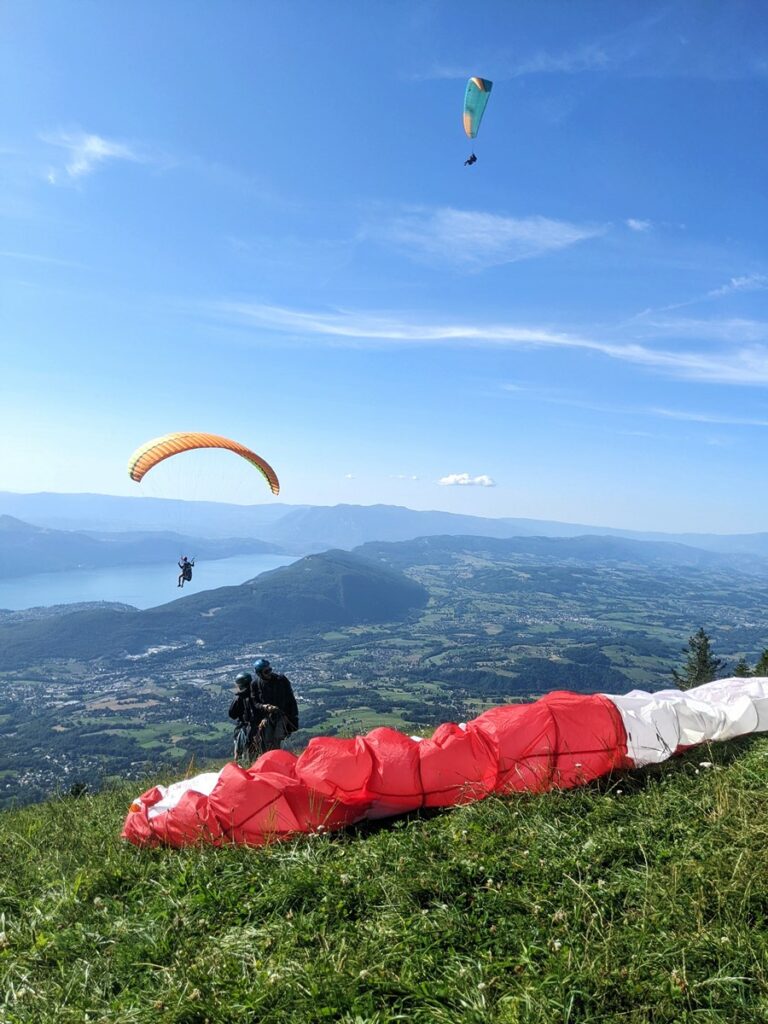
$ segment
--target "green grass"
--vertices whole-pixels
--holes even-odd
[[[768,1021],[768,739],[753,739],[691,752],[658,769],[634,772],[589,788],[540,796],[522,795],[269,847],[140,851],[117,838],[132,789],[121,787],[96,796],[62,799],[0,815],[0,1020],[5,1024],[109,1022],[160,1024],[336,1022],[364,1024],[405,1021],[421,1024],[584,1024],[591,1022],[714,1024]]]

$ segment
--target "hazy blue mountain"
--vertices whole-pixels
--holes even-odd
[[[215,559],[250,553],[283,553],[275,544],[250,538],[209,539],[186,537],[171,533],[147,532],[107,534],[67,531],[38,527],[6,515],[0,515],[0,578],[74,569],[157,563],[165,561],[174,566],[181,553],[202,559]]]
[[[528,534],[528,529],[519,528],[514,520],[489,519],[437,511],[416,511],[404,507],[384,505],[364,506],[342,504],[334,506],[314,506],[293,510],[262,531],[262,535],[279,544],[290,546],[301,542],[318,551],[331,547],[351,549],[371,540],[388,541],[401,541],[424,535],[445,534],[508,536],[516,534],[519,529]]]
[[[181,522],[185,532],[208,538],[252,537],[276,544],[293,554],[337,548],[350,549],[370,541],[398,541],[433,535],[491,536],[503,538],[525,536],[568,537],[599,535],[646,541],[678,543],[705,550],[768,556],[768,533],[740,534],[671,533],[628,530],[605,526],[519,518],[492,518],[435,511],[418,511],[399,506],[375,505],[298,506],[273,503],[254,505],[175,501],[166,499],[85,494],[17,494],[0,491],[0,511],[41,527],[87,531],[178,531]]]
[[[284,516],[286,512],[302,507],[274,503],[259,505],[239,505],[214,502],[180,501],[139,496],[130,497],[94,494],[72,494],[44,492],[33,494],[21,494],[0,491],[0,514],[7,514],[38,526],[59,529],[84,531],[166,531],[179,532],[179,524],[183,523],[184,531],[208,538],[259,537],[261,528]]]
[[[259,643],[274,634],[286,635],[366,622],[398,621],[427,603],[427,590],[398,571],[352,553],[337,550],[314,555],[263,574],[248,583],[190,595],[164,605],[144,611],[108,608],[81,611],[35,620],[0,622],[0,669],[7,669],[49,658],[86,659],[124,654],[141,655],[151,647],[216,643]]]

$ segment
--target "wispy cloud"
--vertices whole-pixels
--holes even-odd
[[[649,231],[652,225],[650,221],[636,218],[627,218],[625,222],[630,229],[636,232],[644,232]]]
[[[736,292],[741,292],[756,291],[768,289],[768,274],[759,273],[750,274],[732,277],[728,283],[709,292],[707,297],[718,297],[727,295]]]
[[[608,69],[616,60],[608,53],[601,42],[587,42],[571,49],[554,52],[541,49],[528,54],[492,58],[482,72],[498,82],[533,75],[562,74],[578,74],[591,71]],[[409,76],[415,80],[463,79],[478,73],[477,68],[464,63],[445,63],[435,63],[427,69]]]
[[[601,235],[607,231],[606,225],[580,225],[539,216],[516,218],[475,211],[465,211],[447,207],[438,209],[416,208],[404,211],[392,219],[369,225],[365,232],[368,236],[393,245],[404,251],[411,257],[425,262],[474,269],[539,257]]]
[[[554,53],[540,50],[512,64],[508,70],[508,75],[513,78],[534,74],[577,74],[597,70],[605,70],[615,63],[615,58],[608,53],[600,42],[587,43],[573,49]]]
[[[686,338],[693,338],[699,341],[716,341],[734,344],[750,344],[768,342],[768,322],[738,317],[725,318],[721,317],[704,318],[684,317],[649,317],[645,322],[643,330],[662,336],[681,339]]]
[[[768,56],[759,33],[755,32],[753,19],[734,17],[733,4],[710,5],[693,20],[687,4],[674,3],[651,5],[650,12],[623,22],[619,28],[576,42],[567,49],[537,49],[526,53],[507,49],[485,56],[481,70],[464,62],[444,61],[419,74],[419,78],[461,78],[479,72],[497,82],[534,75],[573,76],[596,73],[648,78],[696,78],[713,81],[762,80],[768,77]]]
[[[0,258],[52,265],[74,268],[84,269],[86,265],[76,262],[38,254],[4,250],[0,250]]]
[[[745,293],[768,290],[768,274],[761,272],[752,273],[733,276],[723,285],[688,299],[653,308],[647,308],[635,316],[633,320],[654,323],[654,318],[661,314],[709,302],[714,299],[718,299],[740,293]],[[690,320],[689,323],[701,323],[705,321]]]
[[[495,481],[489,476],[484,474],[472,477],[467,473],[454,473],[446,476],[438,480],[438,484],[442,486],[472,486],[491,487],[496,486]]]
[[[148,162],[148,157],[125,143],[105,138],[96,134],[81,132],[59,132],[41,135],[42,141],[66,151],[67,157],[63,167],[55,167],[48,170],[47,179],[52,184],[58,184],[65,180],[74,181],[92,174],[97,168],[109,161]]]
[[[768,384],[768,343],[768,324],[756,321],[694,321],[676,319],[650,324],[655,334],[678,338],[694,337],[699,342],[707,339],[727,344],[723,351],[656,347],[621,337],[622,330],[618,328],[613,339],[555,330],[551,328],[500,323],[480,323],[422,322],[418,320],[339,311],[327,313],[307,312],[260,304],[221,303],[214,306],[214,312],[258,329],[281,330],[302,340],[310,336],[323,336],[345,344],[385,343],[579,349],[662,372],[669,376],[696,381],[760,385]]]
[[[768,419],[720,415],[708,412],[702,413],[660,408],[653,408],[647,411],[654,415],[671,420],[721,425],[768,427]]]

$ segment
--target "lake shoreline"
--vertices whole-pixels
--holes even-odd
[[[192,581],[178,587],[178,569],[174,564],[155,563],[133,566],[70,570],[37,574],[0,580],[0,612],[14,612],[99,602],[126,605],[142,610],[168,603],[188,594],[229,586],[240,585],[266,572],[293,563],[300,555],[254,554],[196,562]]]

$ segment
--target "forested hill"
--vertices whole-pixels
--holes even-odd
[[[35,526],[4,514],[0,518],[0,579],[46,572],[168,562],[173,566],[183,551],[202,559],[214,559],[243,554],[284,553],[284,549],[272,543],[250,538],[207,539],[190,537],[170,532],[92,533],[52,529]]]
[[[425,588],[394,569],[349,552],[329,551],[268,572],[242,585],[215,589],[186,597],[146,611],[103,609],[83,611],[48,618],[0,624],[0,644],[4,669],[55,657],[84,659],[142,653],[152,647],[196,642],[209,643],[258,643],[265,637],[367,622],[395,621],[406,617],[411,610],[424,607],[428,598]]]
[[[588,565],[634,565],[652,568],[675,567],[710,570],[726,570],[768,577],[768,558],[753,554],[715,552],[673,542],[640,541],[612,536],[584,536],[561,538],[539,536],[505,538],[443,535],[422,537],[396,543],[369,542],[356,548],[357,553],[395,567],[403,568],[426,564],[449,565],[457,556],[474,553],[489,559],[503,559],[512,556],[528,556],[539,565],[547,561],[565,566],[569,563]]]

